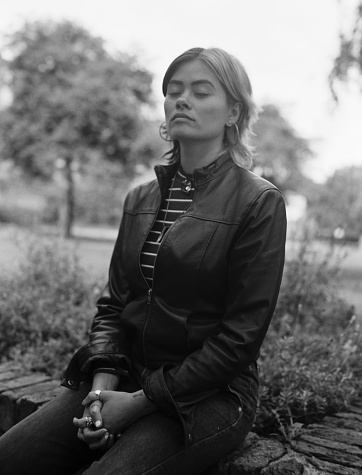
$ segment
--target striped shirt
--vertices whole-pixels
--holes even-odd
[[[160,245],[165,234],[169,228],[186,209],[193,200],[195,190],[191,177],[185,175],[178,170],[168,189],[165,198],[162,203],[154,223],[149,233],[142,249],[140,261],[142,273],[151,289],[152,287],[155,262]]]

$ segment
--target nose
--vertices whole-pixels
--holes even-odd
[[[182,96],[177,99],[176,106],[177,109],[190,109],[190,105],[186,97]]]

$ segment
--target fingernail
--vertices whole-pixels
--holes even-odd
[[[99,420],[95,422],[95,425],[97,428],[101,426],[102,424],[100,420]]]
[[[105,436],[106,441],[109,437],[109,435],[108,431],[105,435]]]

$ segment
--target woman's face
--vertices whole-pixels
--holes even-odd
[[[228,102],[226,94],[220,82],[214,73],[203,61],[195,59],[180,65],[171,78],[167,90],[164,106],[167,129],[172,138],[181,142],[200,141],[214,141],[216,146],[221,146],[224,136],[225,125],[230,117],[232,108]]]

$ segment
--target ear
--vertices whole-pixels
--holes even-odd
[[[241,102],[235,102],[230,109],[229,115],[228,118],[228,125],[231,125],[239,120],[242,110],[242,106]]]

